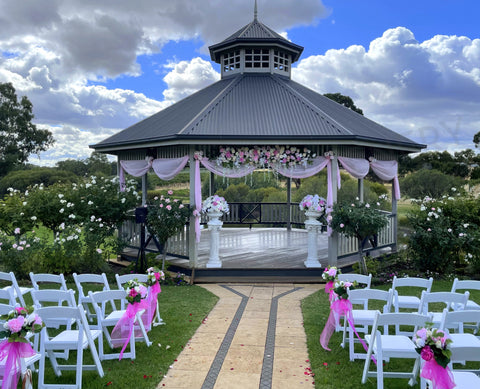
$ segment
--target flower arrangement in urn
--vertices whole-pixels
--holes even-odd
[[[327,203],[325,199],[317,194],[313,195],[307,195],[303,198],[299,204],[299,206],[300,210],[305,211],[313,211],[323,213],[325,212]]]
[[[222,197],[217,195],[213,195],[205,199],[203,203],[202,204],[202,212],[205,213],[228,213],[229,211],[229,207],[227,201]]]

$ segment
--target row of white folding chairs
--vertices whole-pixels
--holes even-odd
[[[384,385],[383,381],[384,377],[399,378],[408,378],[410,386],[415,383],[421,366],[421,358],[415,349],[417,347],[412,338],[413,334],[420,328],[425,326],[427,322],[431,322],[432,316],[415,313],[381,313],[377,310],[370,334],[365,337],[368,347],[362,378],[362,383],[366,382],[367,378],[373,376],[377,377],[377,389],[383,389]],[[471,333],[451,333],[450,335],[453,341],[451,345],[452,355],[452,362],[480,361],[480,339]],[[457,328],[463,328],[465,323],[480,322],[480,310],[452,311],[445,309],[442,314],[440,329]],[[478,376],[470,371],[459,371],[453,370],[457,389],[478,387]],[[384,372],[384,363],[393,358],[405,358],[414,360],[412,370],[407,372]],[[409,335],[397,334],[396,329],[398,325],[410,327]],[[376,359],[376,371],[370,371],[371,359]],[[395,334],[389,333],[389,328],[395,328]],[[422,388],[425,388],[426,381],[422,379]],[[383,333],[379,330],[383,327]]]

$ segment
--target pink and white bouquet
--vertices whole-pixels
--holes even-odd
[[[337,280],[338,274],[341,274],[341,270],[334,266],[328,266],[324,271],[322,274],[322,277],[325,281],[330,282]]]
[[[0,331],[0,337],[7,338],[9,342],[19,342],[28,343],[26,337],[27,333],[39,333],[45,325],[37,314],[34,313],[34,308],[30,307],[26,308],[22,307],[17,307],[8,313],[8,315],[4,315],[0,318],[5,321],[3,327],[3,331]]]
[[[147,278],[148,276],[147,282],[147,286],[152,286],[161,280],[165,280],[165,276],[164,272],[155,267],[151,267],[147,269]]]
[[[336,295],[337,295],[338,299],[343,299],[348,300],[348,291],[356,288],[357,284],[356,282],[342,281],[338,281],[336,282],[335,282],[333,290]]]
[[[213,195],[204,200],[203,204],[202,205],[202,212],[205,213],[213,212],[222,213],[228,213],[229,211],[229,207],[227,201],[222,197],[217,195]]]
[[[306,195],[301,201],[299,205],[300,210],[305,211],[314,211],[323,213],[325,212],[327,203],[325,199],[317,194],[313,195]]]
[[[125,290],[127,294],[126,299],[131,304],[140,302],[147,297],[148,290],[145,284],[141,283],[137,279],[133,279],[126,282],[124,286]]]
[[[445,368],[450,361],[451,353],[449,346],[452,342],[452,341],[445,332],[431,327],[431,323],[427,323],[426,327],[421,329],[416,332],[414,339],[416,346],[416,350],[421,356],[423,360],[430,361],[433,359],[441,366]]]

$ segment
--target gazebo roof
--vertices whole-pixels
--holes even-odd
[[[231,144],[236,143],[248,144],[273,143],[285,141],[307,144],[360,145],[417,152],[425,147],[375,122],[284,76],[266,73],[245,73],[227,77],[207,87],[161,111],[92,146],[96,151],[117,153],[117,151],[133,148],[154,147],[164,144]]]

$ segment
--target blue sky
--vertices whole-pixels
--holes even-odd
[[[53,166],[56,161],[68,158],[87,158],[91,152],[88,145],[99,141],[219,79],[219,66],[210,62],[207,47],[223,39],[253,19],[253,0],[231,0],[227,2],[195,0],[118,0],[111,2],[88,0],[8,0],[0,3],[0,82],[12,82],[20,95],[27,95],[34,104],[35,121],[39,127],[50,128],[57,141],[54,148],[31,159],[32,163]],[[420,143],[427,143],[430,150],[448,150],[452,152],[472,147],[473,134],[480,131],[480,35],[478,27],[479,2],[475,0],[399,1],[364,0],[258,0],[258,20],[306,48],[292,72],[292,78],[321,93],[338,92],[351,96],[368,117]]]

